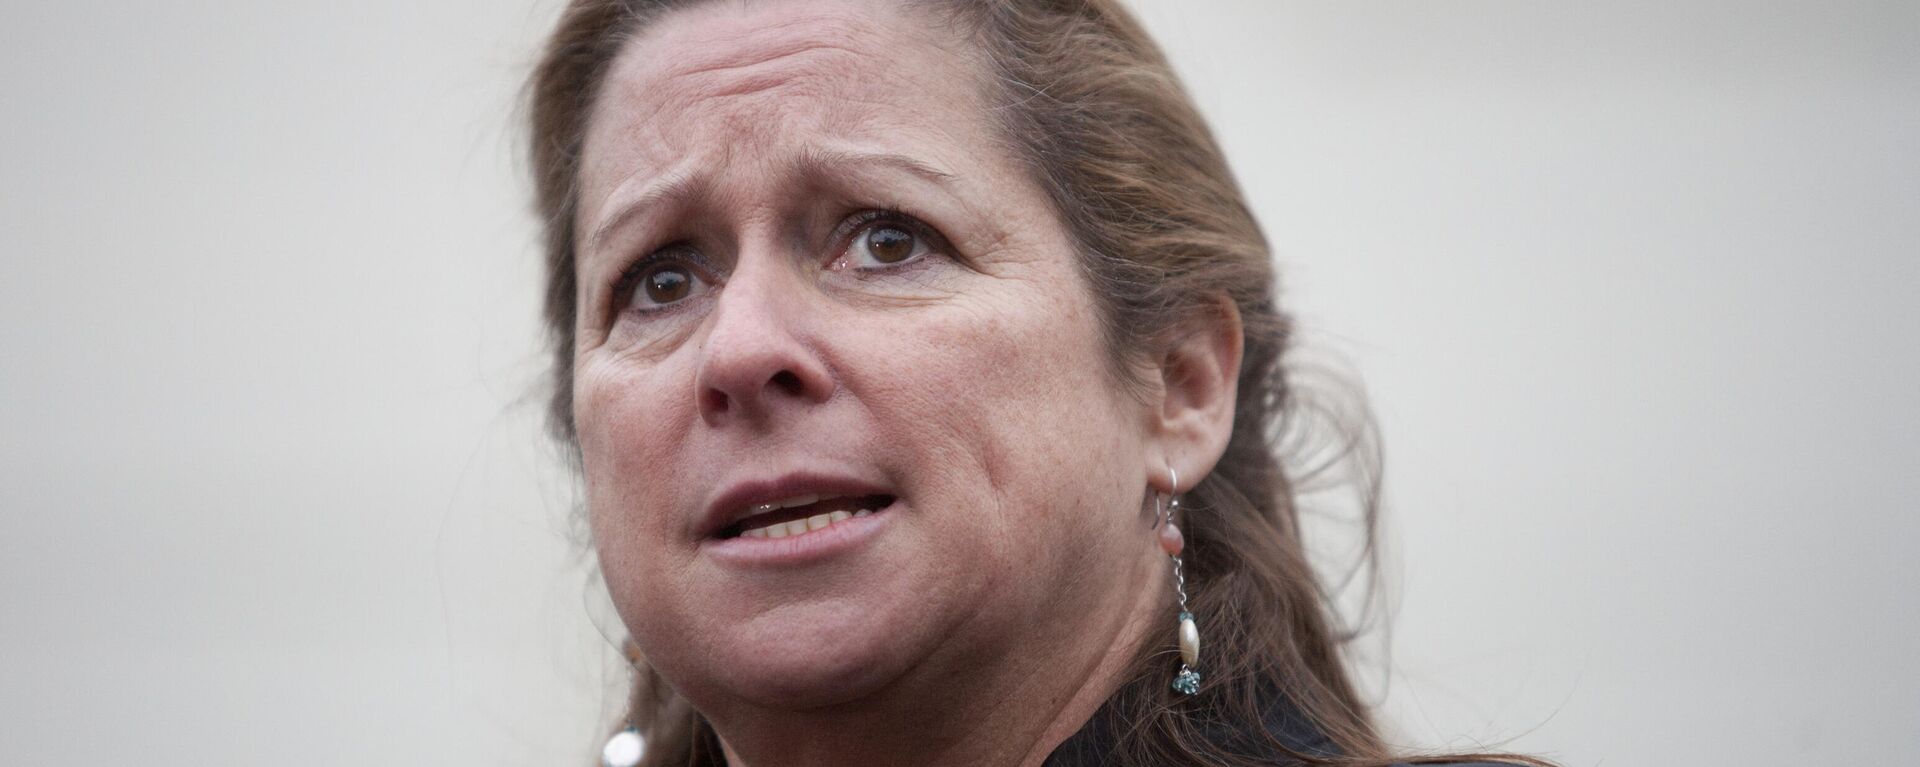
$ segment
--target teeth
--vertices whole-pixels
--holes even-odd
[[[840,510],[776,524],[744,530],[739,534],[744,537],[775,539],[798,535],[826,528],[834,524],[854,518],[870,516],[873,512],[863,509],[855,512]],[[785,506],[776,506],[772,508],[785,508]]]

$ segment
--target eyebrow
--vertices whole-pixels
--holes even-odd
[[[945,185],[956,180],[956,176],[912,157],[893,153],[875,153],[816,147],[808,147],[791,164],[795,178],[819,178],[829,175],[829,169],[851,165],[872,165],[895,168],[936,184]],[[645,211],[668,200],[690,196],[701,192],[704,179],[696,172],[682,170],[667,174],[648,183],[589,236],[583,255],[590,257],[598,252],[609,234]]]
[[[917,159],[904,155],[889,153],[871,153],[819,147],[810,147],[803,151],[796,164],[802,172],[802,176],[823,175],[824,170],[835,166],[848,165],[880,165],[900,169],[935,183],[950,183],[956,178],[953,174],[935,168]]]

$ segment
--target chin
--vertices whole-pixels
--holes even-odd
[[[876,693],[904,671],[900,646],[889,646],[893,638],[869,626],[851,626],[840,620],[807,621],[803,616],[782,615],[742,626],[731,638],[719,641],[704,661],[713,665],[704,671],[729,695],[762,707],[790,710],[816,709],[849,703]]]
[[[835,657],[818,657],[795,661],[764,660],[735,667],[728,673],[725,683],[735,697],[765,708],[792,710],[816,709],[851,703],[873,694],[884,686],[888,675],[872,664],[857,661],[848,653]]]

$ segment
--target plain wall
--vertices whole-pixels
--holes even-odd
[[[1920,5],[1912,2],[1327,2],[1143,0],[1138,4],[1213,121],[1273,243],[1306,345],[1358,370],[1373,398],[1386,443],[1393,673],[1365,672],[1399,743],[1459,749],[1489,742],[1586,766],[1920,762],[1920,563],[1920,214]],[[582,552],[571,485],[541,433],[538,249],[519,154],[516,91],[559,2],[8,3],[0,28],[0,715],[0,764],[585,765],[624,681],[605,637],[621,634]]]

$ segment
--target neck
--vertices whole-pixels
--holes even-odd
[[[947,767],[998,765],[1039,766],[1125,683],[1137,652],[1156,626],[1171,632],[1165,558],[1155,549],[1135,562],[1102,598],[1086,600],[1075,620],[1034,620],[1019,641],[974,648],[955,648],[871,696],[843,705],[799,712],[728,706],[708,713],[732,767],[809,767],[816,765],[907,764]]]

